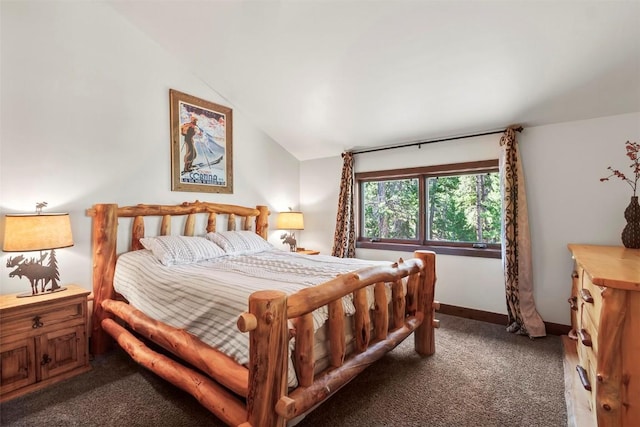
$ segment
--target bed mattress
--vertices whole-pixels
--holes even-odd
[[[236,324],[239,315],[247,310],[247,305],[250,294],[260,290],[280,290],[288,294],[329,281],[337,275],[375,265],[388,265],[389,262],[368,261],[350,258],[346,259],[322,255],[310,256],[287,252],[275,248],[245,255],[230,255],[195,263],[165,266],[148,250],[138,250],[120,255],[117,262],[114,279],[114,288],[133,306],[152,318],[177,328],[185,329],[206,343],[231,357],[239,364],[247,365],[249,354],[249,335],[238,330]],[[313,312],[314,330],[319,330],[328,318],[327,308],[323,307]],[[350,315],[355,312],[350,294],[343,299],[345,315]],[[295,372],[290,362],[288,382],[290,386],[296,386]],[[316,359],[321,359],[326,352],[316,346]],[[373,294],[370,288],[370,301],[373,305]]]

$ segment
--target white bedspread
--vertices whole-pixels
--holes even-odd
[[[126,298],[130,304],[152,318],[178,328],[184,329],[197,336],[204,342],[230,356],[240,364],[247,365],[249,355],[249,336],[238,331],[236,324],[239,315],[247,310],[249,295],[255,291],[276,289],[291,294],[304,288],[323,283],[334,278],[339,274],[356,270],[373,265],[389,265],[389,262],[366,261],[351,258],[347,259],[321,255],[307,256],[280,250],[275,248],[251,255],[228,256],[198,263],[166,266],[159,262],[149,250],[141,250],[125,253],[118,257],[114,280],[114,289]],[[325,308],[314,312],[314,326],[316,330],[327,320],[327,313]],[[350,298],[344,298],[345,314],[352,314],[354,310]],[[289,386],[296,385],[290,369]]]

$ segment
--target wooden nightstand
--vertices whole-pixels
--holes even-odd
[[[73,285],[66,285],[67,289],[56,293],[17,299],[16,294],[0,295],[0,363],[2,367],[0,381],[0,401],[11,399],[90,370],[88,355],[87,297],[91,291]]]
[[[314,250],[310,250],[302,248],[299,248],[295,251],[298,253],[306,255],[317,255],[321,252],[320,251]]]

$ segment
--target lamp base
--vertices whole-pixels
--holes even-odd
[[[40,292],[36,294],[34,294],[27,292],[20,294],[19,293],[16,297],[18,298],[35,297],[46,295],[63,291],[67,289],[66,287],[59,287],[52,291],[53,290],[45,290],[44,292]]]
[[[291,232],[293,233],[283,233],[281,236],[282,241],[283,239],[283,244],[289,244],[290,246],[290,252],[296,252],[297,246],[297,242],[295,238],[295,233]]]

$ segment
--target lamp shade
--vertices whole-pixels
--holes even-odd
[[[3,251],[7,252],[26,251],[33,251],[53,249],[69,247],[74,245],[72,234],[69,215],[65,213],[54,214],[9,214],[5,216],[5,230],[3,246]]]
[[[304,230],[304,221],[302,212],[296,212],[290,211],[288,212],[283,212],[279,213],[276,221],[276,225],[277,229],[294,230]]]

